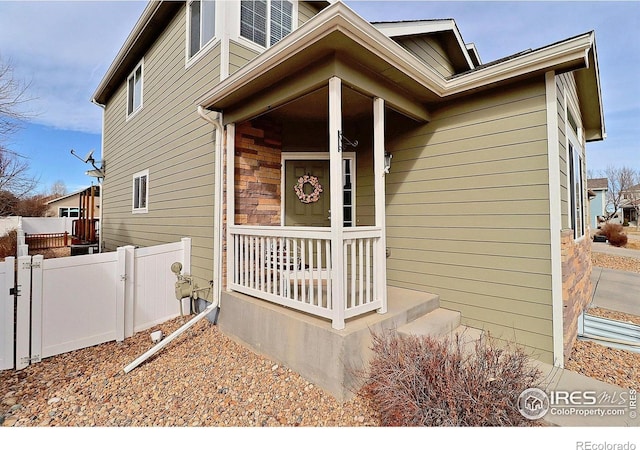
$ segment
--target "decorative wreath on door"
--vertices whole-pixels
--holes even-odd
[[[300,201],[305,204],[314,203],[318,201],[322,192],[323,192],[323,188],[319,181],[318,177],[311,175],[307,174],[298,178],[298,182],[294,187],[296,194]],[[310,194],[306,194],[304,190],[304,184],[309,184],[314,189]]]

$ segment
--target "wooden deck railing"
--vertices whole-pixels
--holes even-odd
[[[30,234],[25,234],[25,242],[29,247],[30,250],[40,250],[50,248],[58,248],[70,245],[69,235],[68,231],[63,233],[52,233]]]

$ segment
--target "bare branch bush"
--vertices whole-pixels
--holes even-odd
[[[361,392],[378,411],[381,424],[385,426],[532,426],[540,423],[525,419],[518,410],[518,397],[526,389],[538,386],[542,372],[530,364],[530,360],[521,349],[499,346],[489,337],[484,337],[475,343],[474,351],[466,351],[460,335],[454,339],[410,336],[404,337],[392,332],[373,334],[373,355]]]

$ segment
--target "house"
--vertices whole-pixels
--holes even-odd
[[[111,250],[127,244],[148,246],[190,237],[193,243],[191,272],[200,287],[212,286],[202,299],[220,299],[220,330],[301,372],[327,369],[357,358],[365,338],[348,348],[331,346],[371,318],[391,314],[391,306],[415,294],[436,294],[443,309],[460,313],[464,324],[516,342],[538,358],[562,367],[577,335],[576,318],[589,302],[591,269],[587,201],[585,146],[605,136],[595,35],[590,32],[483,64],[474,45],[464,41],[454,19],[369,23],[342,2],[267,1],[261,2],[150,2],[94,93],[92,101],[103,108],[103,154],[106,170],[102,188],[102,249]]]
[[[587,180],[587,187],[589,191],[589,218],[590,220],[589,225],[592,230],[599,229],[604,222],[608,214],[606,210],[607,202],[608,182],[608,178],[596,178]]]
[[[621,205],[623,224],[632,224],[637,225],[638,219],[638,215],[640,211],[640,184],[632,186],[623,193],[623,201]]]
[[[80,211],[93,208],[93,217],[100,217],[99,202],[99,186],[93,186],[94,195],[92,203],[91,194],[91,187],[85,188],[76,192],[55,198],[46,202],[48,206],[47,217],[67,217],[76,218],[80,217]],[[88,215],[92,214],[89,210]]]

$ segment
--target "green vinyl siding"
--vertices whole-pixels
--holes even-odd
[[[391,170],[386,179],[387,208],[388,284],[439,294],[442,307],[460,311],[466,324],[488,330],[496,337],[513,338],[546,361],[552,361],[551,274],[549,222],[549,202],[545,83],[542,78],[533,82],[476,95],[432,111],[432,122],[409,127],[388,142],[387,147],[393,154]]]
[[[107,174],[103,186],[103,221],[101,232],[106,251],[125,245],[148,246],[178,241],[183,237],[192,237],[192,273],[201,287],[213,278],[214,145],[213,127],[198,116],[195,104],[196,99],[219,80],[220,68],[220,44],[216,45],[187,67],[185,63],[186,11],[183,7],[144,56],[143,108],[126,120],[126,86],[124,82],[106,104],[103,152]],[[132,214],[132,174],[145,169],[149,169],[149,193],[148,214]]]
[[[238,70],[249,62],[254,58],[260,54],[256,51],[251,49],[235,41],[231,40],[229,43],[229,73],[232,74]]]
[[[298,2],[298,27],[301,26],[310,19],[321,11],[325,5],[322,5],[318,2]]]
[[[398,43],[435,70],[445,78],[455,74],[455,69],[448,57],[446,51],[437,36],[414,36],[400,39],[399,38]]]

